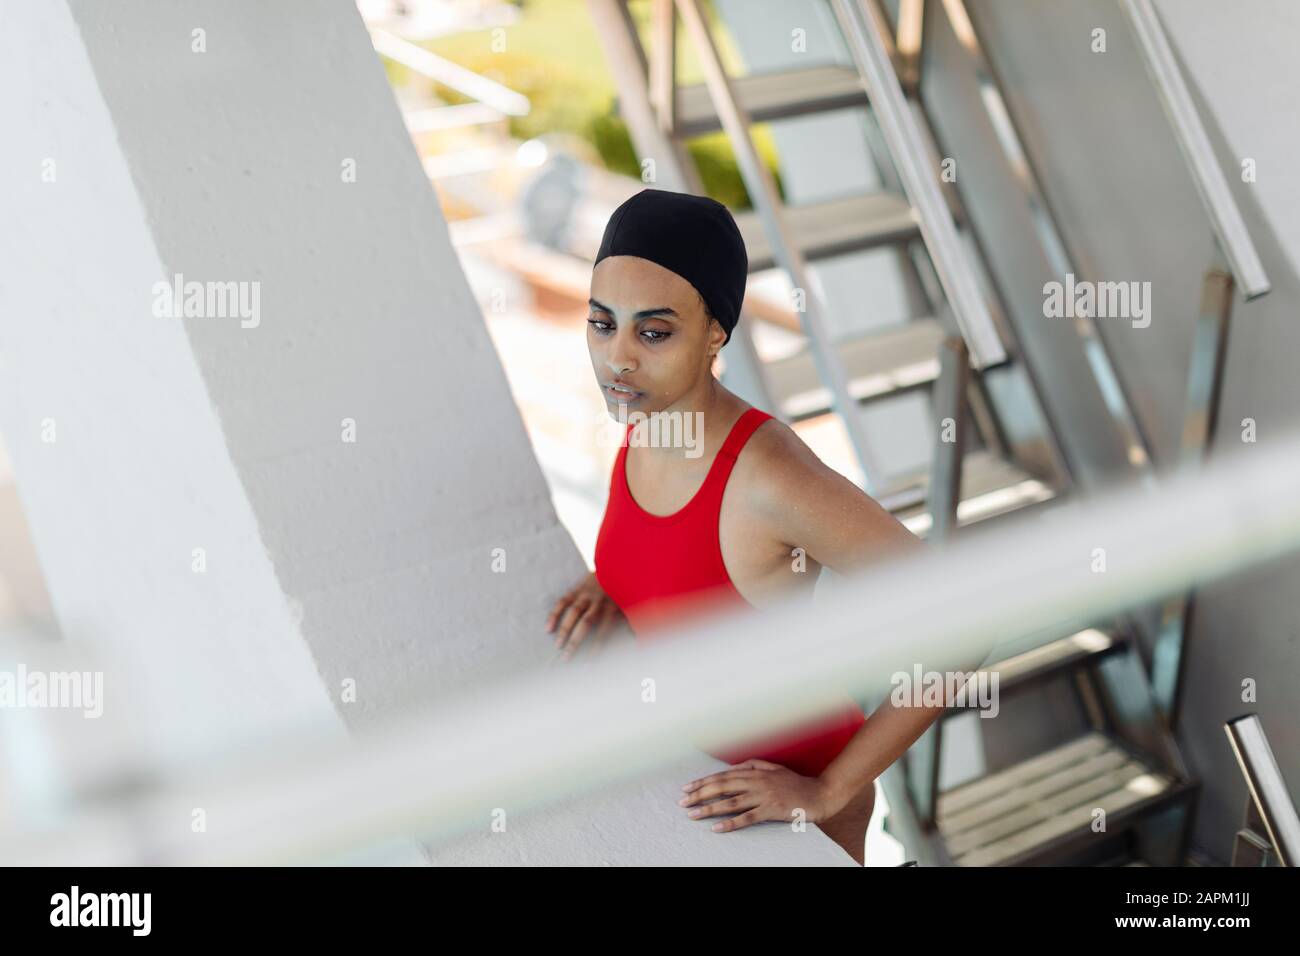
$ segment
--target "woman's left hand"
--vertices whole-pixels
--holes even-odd
[[[683,788],[688,793],[679,803],[695,819],[735,813],[735,817],[715,823],[711,829],[720,832],[735,830],[763,821],[790,822],[797,810],[803,810],[805,821],[815,823],[825,820],[843,808],[844,803],[836,798],[820,778],[803,776],[781,765],[755,758],[691,782]]]

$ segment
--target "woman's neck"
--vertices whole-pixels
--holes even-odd
[[[709,375],[698,394],[693,390],[672,405],[655,414],[662,416],[657,430],[660,436],[671,432],[666,422],[672,422],[671,434],[684,436],[684,443],[678,442],[654,444],[642,431],[647,428],[648,422],[641,422],[633,432],[633,441],[642,446],[639,454],[651,453],[653,460],[667,462],[688,457],[694,459],[703,457],[711,460],[714,451],[720,448],[735,423],[749,406]],[[676,416],[681,418],[680,423],[675,421]]]

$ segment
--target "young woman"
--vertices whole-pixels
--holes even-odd
[[[612,417],[630,423],[611,475],[610,495],[595,554],[596,569],[557,602],[546,624],[566,660],[585,642],[598,643],[625,622],[640,641],[689,615],[730,603],[762,608],[797,595],[810,599],[822,565],[842,574],[894,554],[924,546],[921,541],[856,485],[823,464],[787,425],[736,397],[715,379],[711,366],[738,321],[748,269],[743,240],[728,209],[708,198],[648,189],[627,200],[611,217],[593,270],[587,340],[595,375]],[[713,755],[733,766],[684,785],[683,811],[698,819],[720,818],[712,828],[727,833],[768,819],[789,822],[797,808],[862,865],[876,778],[913,743],[940,712],[935,708],[894,708],[887,699],[868,719],[849,697],[829,717]],[[702,422],[702,450],[652,444],[640,433],[650,424],[632,411],[666,419],[674,413]]]

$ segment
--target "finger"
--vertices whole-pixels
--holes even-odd
[[[708,775],[704,777],[693,780],[682,786],[683,791],[690,793],[706,783],[715,779],[726,771]]]
[[[610,642],[609,640],[616,617],[616,610],[607,604],[601,615],[594,634],[591,639],[591,646],[589,652],[594,655],[599,655]]]
[[[747,792],[753,789],[756,779],[753,775],[731,775],[726,780],[707,783],[681,799],[679,805],[688,807],[729,794],[737,794]]]
[[[548,618],[547,627],[548,632],[553,630],[563,611],[573,605],[581,596],[581,583],[569,589],[555,604]]]
[[[742,794],[749,791],[750,787],[738,785],[722,786],[712,791],[705,791],[686,797],[679,801],[679,806],[688,808],[698,805],[704,805],[722,799]]]
[[[760,806],[762,800],[754,793],[738,793],[691,809],[687,815],[693,819],[702,819],[710,817],[740,813]]]
[[[683,786],[683,791],[690,792],[707,783],[726,778],[730,774],[740,771],[752,769],[759,769],[752,766],[755,762],[751,760],[734,765],[725,770],[716,772],[694,780]]]
[[[588,605],[578,619],[565,645],[564,653],[566,658],[572,657],[580,645],[590,636],[593,626],[598,620],[598,611],[594,605]]]
[[[556,645],[562,649],[567,642],[574,626],[586,611],[590,604],[579,600],[572,603],[566,610],[560,620]]]
[[[709,780],[712,779],[712,775],[708,776],[710,777],[700,778],[689,782],[682,787],[683,791],[689,794]]]
[[[740,763],[733,765],[731,769],[752,769],[765,770],[782,769],[780,765],[756,757],[747,759]]]
[[[765,814],[761,808],[755,808],[726,820],[721,820],[713,824],[711,829],[716,832],[727,832],[747,827],[770,818]]]
[[[576,592],[572,590],[564,593],[551,609],[551,613],[546,616],[546,632],[555,631],[555,624],[559,622],[560,614],[564,614],[564,609],[573,603],[573,597]]]
[[[557,601],[547,618],[546,625],[546,632],[549,633],[553,632],[560,615],[563,611],[571,602],[571,596],[568,593]]]
[[[563,655],[566,660],[572,657],[590,633],[594,623],[596,622],[598,613],[593,605],[588,605],[579,618],[563,649]]]
[[[727,770],[719,771],[694,780],[683,786],[683,790],[687,792],[691,792],[708,783],[724,778],[728,774],[732,772],[736,768],[730,768]]]

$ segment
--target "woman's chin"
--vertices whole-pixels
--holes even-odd
[[[626,423],[650,417],[650,412],[642,409],[635,403],[607,403],[607,409],[610,419],[622,423]]]
[[[615,398],[607,394],[605,398],[607,410],[611,418],[615,420],[626,421],[631,419],[634,415],[639,418],[648,416],[652,410],[648,405],[646,397],[642,395],[630,400]]]

